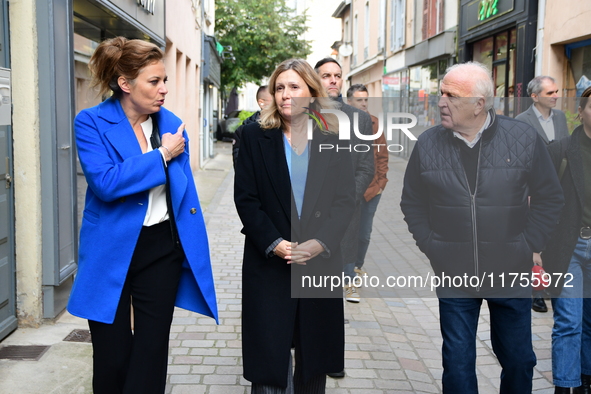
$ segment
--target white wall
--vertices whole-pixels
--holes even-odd
[[[9,7],[12,81],[13,119],[13,149],[14,171],[15,224],[17,311],[20,326],[38,326],[42,320],[42,239],[41,234],[42,222],[40,164],[39,107],[38,75],[37,68],[38,58],[35,1],[17,1],[11,3]]]
[[[165,107],[173,112],[185,122],[189,140],[189,149],[191,153],[191,169],[196,170],[199,166],[200,138],[200,84],[201,50],[201,36],[203,31],[199,23],[201,19],[201,8],[196,0],[176,0],[166,2],[166,45],[165,63],[167,74],[169,79],[167,84],[169,92],[166,98]]]

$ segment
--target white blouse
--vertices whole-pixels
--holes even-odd
[[[166,185],[163,184],[150,189],[149,193],[148,208],[144,219],[143,226],[151,226],[162,222],[169,219],[166,198]],[[150,116],[145,122],[141,123],[141,126],[147,142],[147,148],[146,153],[151,152],[153,149],[150,142],[150,138],[152,134],[153,128],[152,118]]]

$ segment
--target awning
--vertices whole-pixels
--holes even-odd
[[[120,0],[116,1],[104,0],[73,0],[74,24],[74,32],[95,42],[100,42],[107,38],[122,36],[132,39],[140,39],[152,42],[163,48],[166,44],[165,37],[165,17],[164,0],[155,0],[147,2],[139,2],[135,0]],[[148,8],[145,4],[149,4]]]

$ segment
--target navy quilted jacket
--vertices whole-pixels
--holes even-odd
[[[506,289],[512,280],[511,273],[531,273],[533,252],[542,250],[552,231],[563,203],[562,191],[544,143],[532,126],[492,113],[493,121],[484,132],[480,143],[473,149],[480,149],[476,179],[476,187],[473,195],[470,190],[460,155],[459,144],[465,143],[453,136],[452,131],[440,126],[433,127],[420,136],[409,161],[405,176],[401,205],[408,227],[421,251],[427,255],[436,274],[441,275],[478,277],[480,281],[473,281],[465,290],[481,292]],[[520,284],[517,280],[513,286],[520,290]]]

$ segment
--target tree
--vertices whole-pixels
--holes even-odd
[[[310,54],[310,43],[300,38],[307,30],[306,22],[307,18],[306,14],[296,16],[294,11],[285,5],[285,0],[216,0],[216,35],[219,42],[224,46],[231,46],[235,58],[234,62],[226,59],[221,65],[221,82],[223,90],[227,92],[234,87],[240,87],[249,82],[260,84],[261,79],[270,76],[278,64],[284,60],[295,57],[304,58]]]

